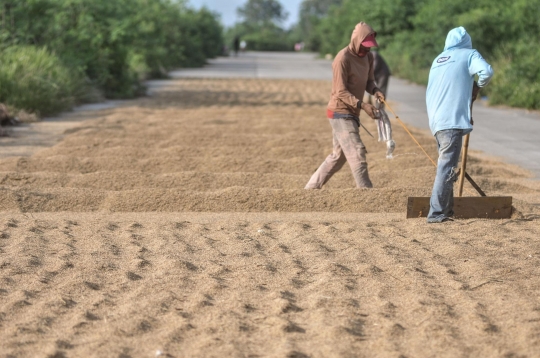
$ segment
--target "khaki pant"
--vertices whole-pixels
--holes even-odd
[[[358,124],[353,119],[329,119],[331,125],[333,130],[333,153],[329,155],[313,175],[304,189],[321,189],[324,184],[338,171],[342,168],[347,160],[358,188],[372,188],[372,184],[369,178],[366,159],[366,149],[360,138]]]

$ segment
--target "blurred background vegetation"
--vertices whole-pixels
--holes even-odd
[[[474,2],[461,0],[302,0],[296,24],[288,28],[283,25],[289,15],[279,0],[248,0],[236,10],[241,21],[224,30],[218,15],[204,8],[195,11],[183,0],[1,0],[0,8],[0,102],[41,115],[49,115],[69,108],[75,104],[109,98],[129,98],[145,92],[142,83],[146,78],[166,77],[171,68],[201,66],[207,59],[222,54],[224,45],[231,49],[234,37],[239,37],[247,43],[247,50],[276,51],[292,51],[297,43],[303,43],[305,51],[318,52],[321,56],[334,55],[348,44],[352,30],[359,21],[367,21],[378,33],[379,51],[389,64],[394,75],[419,83],[426,84],[431,62],[443,49],[447,31],[458,26],[464,26],[472,36],[473,44],[495,69],[495,76],[483,94],[489,96],[490,103],[535,109],[540,108],[540,27],[538,16],[540,0],[478,0]]]
[[[190,9],[184,1],[159,0],[3,0],[0,5],[0,101],[12,107],[46,115],[70,108],[74,104],[106,98],[127,98],[135,96],[143,91],[142,80],[151,77],[165,77],[168,71],[177,67],[203,65],[206,60],[221,53],[223,45],[222,28],[218,16],[203,8],[197,11]]]
[[[238,8],[237,12],[241,20],[235,25],[227,29],[225,33],[225,38],[228,44],[232,46],[233,38],[238,37],[247,43],[247,50],[264,51],[292,51],[294,48],[294,42],[291,36],[291,31],[284,29],[282,25],[289,15],[278,0],[248,0],[244,6]]]
[[[298,22],[291,29],[283,29],[280,25],[287,15],[278,0],[249,0],[238,12],[243,21],[226,31],[226,39],[229,44],[236,35],[248,42],[248,49],[256,50],[291,51],[296,43],[303,42],[305,50],[317,52],[322,56],[329,54],[334,55],[349,43],[352,30],[359,21],[365,21],[378,32],[379,51],[390,65],[393,75],[426,85],[432,60],[443,50],[446,36],[449,30],[458,26],[464,26],[473,38],[473,45],[495,69],[495,75],[490,85],[483,91],[483,95],[488,95],[490,104],[501,104],[540,110],[540,22],[538,15],[540,0],[479,0],[472,2],[465,0],[302,0]]]
[[[304,41],[310,51],[334,55],[349,43],[352,30],[358,21],[365,21],[378,32],[379,51],[389,64],[394,75],[419,83],[426,84],[430,67],[434,58],[443,50],[446,36],[449,30],[458,26],[464,26],[472,37],[473,45],[494,68],[495,75],[491,83],[482,93],[489,96],[490,104],[501,104],[532,109],[540,109],[540,22],[538,15],[540,0],[478,0],[474,2],[463,0],[304,0],[301,6],[299,23],[291,32]]]

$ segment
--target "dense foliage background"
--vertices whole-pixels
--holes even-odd
[[[232,47],[234,37],[238,37],[247,42],[247,50],[264,51],[292,51],[295,43],[291,41],[289,31],[284,29],[281,25],[288,17],[288,14],[278,0],[248,0],[245,4],[237,9],[238,16],[240,17],[241,21],[231,28],[227,29],[225,36],[228,44]]]
[[[238,36],[248,44],[247,50],[292,51],[295,43],[304,42],[306,50],[334,55],[349,43],[351,31],[357,22],[365,21],[377,29],[380,51],[391,67],[393,74],[420,83],[426,83],[431,61],[442,51],[447,31],[458,26],[464,26],[472,36],[473,44],[495,69],[495,77],[483,93],[488,95],[491,103],[538,109],[540,105],[540,25],[537,14],[540,7],[540,0],[478,0],[474,2],[461,0],[303,0],[297,25],[287,30],[282,25],[288,15],[279,0],[248,0],[238,11],[241,21],[224,32],[216,15],[206,9],[192,10],[181,0],[1,0],[0,5],[0,102],[44,115],[67,109],[74,104],[104,98],[132,97],[142,92],[141,81],[150,77],[164,77],[171,68],[202,65],[206,60],[221,53],[225,42],[231,48],[233,38]]]
[[[449,30],[458,26],[464,26],[473,38],[473,45],[495,69],[495,76],[483,94],[489,94],[490,103],[540,109],[540,49],[538,45],[540,38],[540,22],[538,15],[540,0],[478,0],[473,2],[460,0],[305,0],[301,9],[305,28],[311,28],[310,34],[303,33],[304,38],[315,38],[310,44],[311,49],[318,51],[322,54],[335,54],[349,43],[350,35],[355,24],[362,20],[368,23],[378,32],[378,41],[381,46],[380,51],[390,65],[394,74],[420,83],[426,83],[431,62],[443,49],[446,36]]]
[[[111,98],[136,96],[141,90],[141,80],[150,77],[161,77],[174,67],[203,65],[206,59],[221,54],[223,45],[222,28],[216,15],[204,8],[197,11],[188,8],[184,1],[160,0],[3,0],[0,4],[0,101],[17,108],[22,108],[45,115],[68,108],[75,103],[101,96]]]

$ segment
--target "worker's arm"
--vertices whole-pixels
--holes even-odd
[[[375,62],[373,54],[368,54],[370,63],[370,71],[369,69],[368,79],[366,87],[366,91],[370,94],[375,96],[376,98],[385,99],[384,95],[377,86],[374,74]]]
[[[383,96],[381,91],[377,88],[374,77],[373,54],[368,54],[368,57],[370,68],[368,75],[368,79],[366,85],[366,91],[371,94],[375,95],[378,99],[381,96]],[[373,106],[369,103],[360,102],[359,108],[363,109],[372,119],[379,119],[380,115],[379,110]]]
[[[494,72],[491,66],[483,58],[478,51],[474,51],[469,58],[469,72],[471,76],[478,75],[478,79],[477,83],[480,88],[484,87],[488,84],[492,77]]]

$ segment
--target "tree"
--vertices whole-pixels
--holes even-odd
[[[271,24],[280,24],[287,19],[288,15],[279,1],[275,0],[249,0],[243,7],[239,7],[237,10],[238,15],[243,19],[245,24],[256,27],[259,27]]]
[[[317,28],[322,20],[328,13],[331,7],[341,5],[343,0],[303,0],[300,6],[299,23],[297,26],[297,31],[298,35],[305,43],[308,48],[313,51],[319,51],[321,40]]]
[[[302,18],[315,19],[317,35],[320,41],[319,52],[335,54],[348,44],[354,25],[360,21],[366,21],[377,32],[378,50],[384,55],[394,74],[419,83],[427,83],[430,68],[434,57],[442,51],[448,31],[456,26],[464,26],[472,37],[473,45],[492,64],[496,74],[491,84],[482,92],[490,97],[490,103],[540,109],[540,50],[534,45],[540,42],[540,23],[537,16],[540,0],[477,0],[473,2],[463,0],[343,0],[340,6],[331,7],[323,17],[319,17],[323,12],[317,4],[328,0],[304,0],[302,6]]]
[[[292,50],[294,43],[291,43],[290,32],[282,28],[281,24],[289,15],[278,0],[248,0],[244,6],[237,9],[237,13],[243,20],[228,31],[227,36],[231,42],[234,36],[239,36],[248,43],[248,50],[267,51],[283,51]]]
[[[140,80],[149,76],[165,76],[169,70],[177,67],[203,65],[207,58],[216,56],[222,51],[222,28],[216,15],[205,8],[198,10],[190,9],[183,0],[0,0],[0,61],[4,55],[4,48],[27,45],[48,49],[42,52],[25,48],[12,52],[12,59],[24,53],[28,61],[20,61],[26,68],[39,70],[39,66],[29,66],[36,63],[52,63],[49,67],[64,66],[73,72],[72,77],[82,76],[90,85],[109,97],[131,97],[142,91]],[[14,95],[6,99],[0,97],[0,101],[13,102]],[[46,113],[44,106],[31,108]],[[6,88],[6,81],[0,79],[0,87]]]
[[[314,17],[321,18],[327,15],[329,10],[331,6],[339,6],[343,0],[304,0],[300,6],[300,20],[312,18]]]

